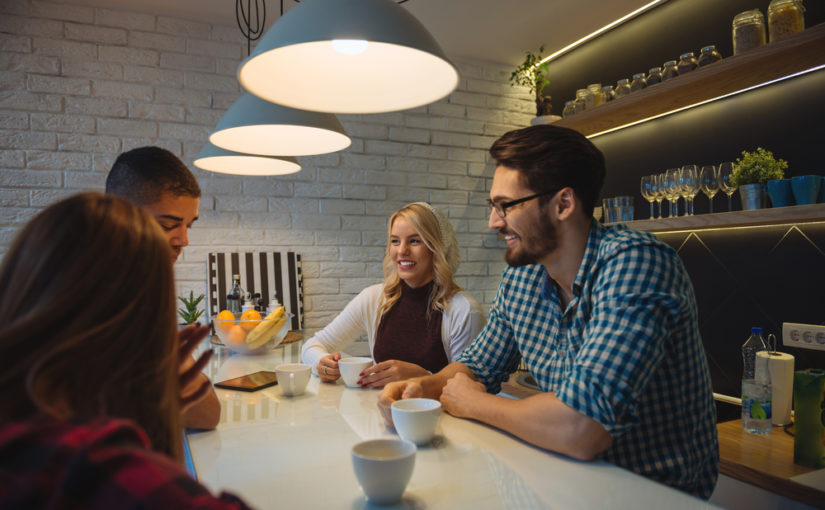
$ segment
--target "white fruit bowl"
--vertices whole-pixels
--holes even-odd
[[[287,312],[283,315],[286,319],[281,327],[272,328],[272,324],[282,319],[262,319],[258,321],[225,320],[213,318],[214,329],[221,343],[237,354],[263,354],[279,346],[287,334],[291,324],[292,313]],[[265,335],[269,337],[264,344],[254,349],[250,348],[246,342],[247,337],[257,328],[271,328]]]

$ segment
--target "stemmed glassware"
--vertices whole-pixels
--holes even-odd
[[[654,217],[654,208],[653,203],[655,199],[655,194],[654,190],[655,182],[655,176],[648,175],[641,178],[640,189],[642,196],[649,202],[650,210],[650,218],[653,219]]]
[[[713,213],[713,199],[717,193],[720,187],[718,169],[713,165],[706,165],[701,168],[699,180],[702,192],[709,198],[709,213]]]
[[[650,176],[652,184],[653,198],[657,202],[658,208],[658,219],[662,219],[662,202],[665,198],[665,194],[664,190],[662,186],[662,181],[661,174],[654,174]]]
[[[685,198],[685,215],[694,215],[694,206],[693,202],[694,198],[698,193],[700,188],[697,165],[686,165],[682,167],[680,175],[680,194]]]
[[[724,162],[719,164],[718,175],[718,179],[720,188],[728,197],[728,211],[732,211],[732,194],[736,191],[736,187],[732,185],[731,178],[734,163],[731,162]]]
[[[667,170],[664,175],[664,181],[663,186],[665,190],[666,198],[670,201],[669,212],[669,217],[678,217],[678,201],[681,189],[680,182],[680,168],[672,168]]]

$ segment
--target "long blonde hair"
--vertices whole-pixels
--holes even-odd
[[[384,277],[382,302],[379,308],[378,321],[390,310],[401,297],[402,286],[394,260],[390,257],[391,235],[392,227],[397,218],[402,218],[409,222],[433,256],[433,279],[434,283],[430,297],[430,307],[428,311],[428,317],[431,311],[444,311],[450,299],[462,289],[453,281],[453,271],[447,260],[444,244],[441,237],[441,231],[438,220],[434,214],[424,203],[413,203],[405,206],[394,213],[388,221],[388,237],[387,248],[383,262]]]
[[[124,199],[97,193],[75,195],[48,207],[22,229],[0,266],[0,390],[3,396],[0,411],[0,421],[23,420],[46,414],[58,419],[92,419],[105,416],[132,419],[148,433],[154,449],[182,460],[182,431],[178,380],[179,352],[176,326],[172,254],[166,239],[156,222]]]

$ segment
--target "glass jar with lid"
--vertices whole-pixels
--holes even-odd
[[[654,84],[660,83],[662,80],[662,71],[661,67],[656,67],[649,69],[646,81],[647,86],[650,86]]]
[[[766,40],[764,17],[759,9],[754,9],[737,14],[734,18],[732,26],[734,55],[737,55],[744,51],[764,45]]]
[[[693,52],[687,52],[681,55],[680,54],[680,59],[677,65],[677,69],[680,76],[698,67],[698,63],[696,58]]]
[[[698,66],[704,66],[717,61],[722,60],[722,57],[714,45],[710,45],[702,48],[698,60]]]
[[[622,79],[618,80],[617,85],[615,89],[615,98],[623,97],[631,93],[629,81],[626,77]]]
[[[637,73],[633,75],[633,78],[630,84],[630,88],[631,92],[635,92],[644,88],[647,86],[645,73]]]
[[[591,92],[587,89],[577,89],[575,102],[576,104],[576,112],[583,111],[593,108],[593,97]]]
[[[602,87],[602,91],[604,96],[605,103],[611,101],[616,98],[615,97],[614,87],[611,85],[607,85]]]
[[[562,116],[563,117],[565,118],[570,116],[576,113],[575,101],[569,100],[571,101],[566,101],[563,109]]]
[[[772,42],[780,40],[790,35],[804,30],[804,8],[801,0],[772,0],[768,8],[768,25],[769,41]]]
[[[663,81],[673,78],[679,75],[679,72],[677,67],[677,63],[675,60],[671,60],[664,63],[661,77]]]
[[[595,83],[593,84],[589,84],[587,87],[594,99],[594,106],[598,106],[604,103],[604,98],[602,90],[602,85],[599,83]]]

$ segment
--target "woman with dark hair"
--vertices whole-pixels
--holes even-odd
[[[206,384],[182,400],[180,388],[193,380],[207,362],[211,353],[204,354],[187,370],[179,374],[180,358],[189,355],[208,332],[209,327],[191,327],[177,335],[171,249],[157,222],[123,199],[89,192],[69,198],[47,208],[20,231],[0,268],[0,389],[0,508],[119,508],[136,507],[169,508],[246,508],[241,501],[227,494],[215,499],[183,470],[181,410],[197,400],[209,388]]]
[[[414,202],[399,209],[389,218],[387,250],[383,261],[384,283],[370,286],[357,295],[331,323],[307,341],[302,350],[303,361],[314,367],[322,381],[333,382],[341,376],[338,368],[339,352],[363,334],[367,335],[371,355],[377,363],[364,371],[360,384],[365,387],[381,387],[389,382],[438,371],[456,358],[476,336],[486,320],[477,301],[453,280],[460,261],[456,235],[447,217],[438,209],[425,202]]]

